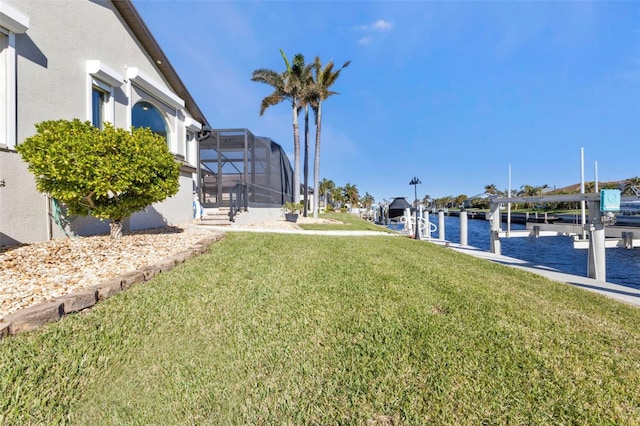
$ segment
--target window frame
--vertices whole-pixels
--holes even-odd
[[[185,131],[184,156],[186,162],[195,166],[197,164],[198,136],[199,133],[202,129],[202,125],[198,122],[189,116],[184,119]]]
[[[161,112],[164,118],[168,129],[167,134],[167,143],[171,152],[180,156],[180,148],[184,146],[184,134],[178,129],[181,121],[179,117],[185,107],[185,101],[176,94],[162,84],[151,77],[137,67],[127,67],[125,73],[127,80],[128,87],[127,92],[130,100],[129,117],[129,124],[131,127],[133,105],[143,100],[150,102]],[[134,92],[138,95],[139,99],[134,96]]]
[[[29,17],[25,14],[7,3],[0,0],[0,30],[7,39],[7,46],[0,50],[2,73],[3,77],[0,82],[3,86],[4,90],[4,95],[0,102],[2,105],[3,115],[0,128],[0,147],[12,149],[16,146],[17,142],[17,65],[16,34],[24,34],[29,28]]]
[[[114,93],[117,88],[121,87],[124,81],[122,76],[98,60],[89,60],[86,62],[87,76],[87,119],[95,126],[93,119],[93,95],[94,91],[98,91],[103,94],[102,109],[102,119],[98,128],[102,129],[105,122],[112,123],[115,127],[115,104]]]

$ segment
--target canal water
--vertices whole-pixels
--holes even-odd
[[[537,238],[525,237],[506,239],[501,239],[502,246],[501,254],[507,256],[550,267],[566,273],[581,276],[587,276],[587,249],[573,249],[572,237],[563,236]],[[618,284],[640,289],[640,248],[629,249],[623,248],[606,248],[607,282]],[[490,251],[490,222],[485,220],[468,219],[468,245]],[[445,216],[445,239],[454,243],[460,243],[460,221],[458,217],[450,216]],[[517,230],[526,229],[525,225],[519,224],[511,224],[511,230]],[[436,225],[438,221],[437,215],[430,215],[430,221]],[[439,230],[432,234],[432,238],[438,238]],[[502,223],[502,228],[506,231],[506,224]],[[389,226],[394,229],[393,225]]]

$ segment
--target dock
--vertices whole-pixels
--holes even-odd
[[[551,280],[561,282],[601,294],[614,299],[640,307],[640,289],[597,280],[591,278],[564,273],[555,269],[522,260],[485,251],[475,247],[469,246],[464,246],[440,240],[432,239],[431,242],[440,245],[445,246],[459,252],[526,271],[543,276]]]

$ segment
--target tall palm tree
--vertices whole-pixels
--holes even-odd
[[[294,161],[293,194],[294,202],[299,202],[300,198],[300,151],[298,117],[302,106],[302,101],[303,93],[300,76],[304,73],[304,57],[300,54],[295,55],[291,64],[281,48],[280,52],[286,67],[285,71],[280,73],[272,70],[263,68],[253,71],[251,81],[267,84],[273,88],[273,93],[263,99],[261,103],[260,116],[263,115],[267,108],[278,104],[286,100],[290,102],[292,109],[292,119],[294,146]]]
[[[303,191],[303,196],[305,209],[303,211],[303,216],[307,218],[307,214],[309,187],[308,183],[309,161],[309,107],[314,104],[317,97],[314,85],[313,78],[311,71],[311,65],[305,65],[303,56],[299,55],[298,59],[299,63],[297,65],[299,72],[298,78],[301,92],[301,105],[305,111],[304,122],[304,149],[303,172],[304,176]],[[314,182],[314,191],[318,186],[317,182]],[[316,204],[318,197],[314,197],[314,205]]]
[[[322,113],[322,103],[332,95],[339,94],[329,89],[338,78],[342,70],[350,64],[350,61],[345,62],[339,69],[334,71],[334,65],[333,61],[329,61],[323,68],[320,57],[316,56],[315,60],[312,66],[314,73],[314,90],[309,94],[316,99],[312,104],[315,113],[316,121],[316,134],[314,164],[314,188],[318,187],[320,168],[320,151],[321,135]],[[313,217],[317,219],[318,209],[318,198],[314,196],[313,211]]]

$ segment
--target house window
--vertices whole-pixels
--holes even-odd
[[[105,122],[114,123],[115,109],[114,93],[121,87],[123,81],[123,77],[105,64],[98,60],[87,60],[86,65],[88,82],[87,99],[87,119],[91,121],[92,125],[98,128],[102,129]]]
[[[100,89],[93,86],[92,91],[92,125],[97,128],[102,129],[105,121],[105,109],[108,102],[108,97],[109,95]]]
[[[140,101],[133,106],[132,113],[132,126],[138,128],[148,128],[153,132],[161,136],[168,142],[167,133],[168,135],[166,124],[162,114],[153,104],[145,101]]]

